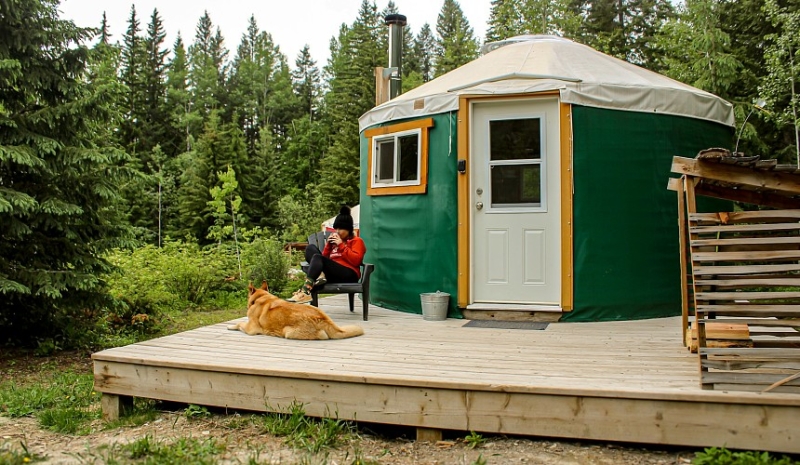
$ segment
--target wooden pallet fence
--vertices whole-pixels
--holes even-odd
[[[800,277],[800,210],[764,210],[757,211],[706,213],[688,212],[691,265],[697,328],[697,338],[702,387],[709,389],[786,392],[800,393]],[[721,325],[748,325],[752,347],[720,347],[709,337],[714,325],[718,329]]]

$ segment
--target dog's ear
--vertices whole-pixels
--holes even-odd
[[[265,279],[262,283],[261,289],[268,292],[268,285],[266,280]]]
[[[256,288],[252,285],[252,281],[248,286],[248,291],[249,295],[251,295],[255,292]]]

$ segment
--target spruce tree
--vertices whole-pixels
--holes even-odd
[[[326,71],[331,77],[329,82],[330,90],[326,96],[327,125],[331,131],[331,146],[320,162],[320,184],[326,202],[332,211],[340,204],[356,205],[359,201],[359,179],[360,167],[358,118],[374,106],[375,91],[374,68],[384,64],[386,51],[381,49],[378,35],[384,31],[383,19],[379,17],[375,4],[363,0],[359,12],[359,18],[349,27],[342,25],[338,40],[331,45],[332,52]]]
[[[170,51],[163,46],[166,35],[158,11],[154,8],[143,43],[145,50],[145,58],[143,70],[143,77],[144,97],[142,113],[144,117],[142,124],[142,138],[141,151],[146,154],[150,153],[156,145],[165,145],[168,139],[168,130],[170,126],[170,122],[166,100],[167,89],[166,84],[166,77],[167,57]],[[145,165],[148,173],[153,172],[148,154]]]
[[[193,121],[205,122],[209,117],[212,111],[219,108],[220,85],[220,75],[222,71],[219,67],[219,49],[220,43],[216,40],[213,29],[213,24],[207,11],[200,19],[196,28],[195,41],[188,49],[189,69],[189,86],[192,90],[191,112],[194,116]],[[193,126],[190,131],[192,135],[197,136],[200,127]]]
[[[486,42],[495,42],[528,32],[522,29],[523,20],[521,15],[522,11],[521,0],[492,0],[486,36]]]
[[[437,19],[436,31],[438,36],[436,42],[438,47],[436,65],[436,75],[440,76],[473,60],[478,56],[479,44],[475,38],[472,29],[459,4],[454,0],[445,0]]]
[[[689,0],[678,18],[665,24],[662,29],[661,45],[664,50],[664,73],[676,79],[725,98],[729,96],[727,91],[738,78],[738,73],[741,63],[730,53],[731,41],[730,35],[721,29],[718,0]]]
[[[435,65],[434,63],[436,52],[436,43],[435,38],[429,24],[425,23],[420,30],[414,42],[414,54],[418,57],[419,63],[419,71],[422,77],[422,82],[428,82],[434,78]]]
[[[571,11],[584,11],[585,15],[584,27],[576,30],[576,38],[583,43],[608,54],[648,68],[652,66],[657,53],[653,45],[658,32],[664,22],[675,15],[670,0],[576,0]]]
[[[321,81],[320,72],[310,53],[309,46],[306,44],[299,54],[295,62],[296,67],[292,74],[294,91],[299,101],[299,105],[303,115],[308,115],[310,120],[316,120],[319,107],[319,100],[321,92]]]
[[[783,132],[784,137],[778,141],[776,154],[786,161],[792,161],[800,170],[800,38],[797,33],[800,28],[800,11],[795,3],[784,7],[776,0],[766,0],[764,9],[776,32],[766,37],[768,43],[765,55],[767,72],[762,81],[761,94],[772,111],[771,118]]]
[[[109,32],[109,27],[107,18],[105,10],[103,13],[100,30],[99,35],[99,44],[110,45],[110,38],[111,36]]]
[[[117,123],[118,115],[114,111],[116,85],[97,72],[88,73],[87,65],[91,52],[83,43],[94,35],[91,29],[76,27],[72,22],[58,19],[58,2],[54,0],[18,0],[4,3],[0,21],[0,56],[4,57],[0,74],[0,176],[0,343],[32,343],[54,337],[62,347],[68,346],[83,334],[81,319],[99,309],[108,300],[101,275],[110,269],[102,254],[111,247],[120,245],[125,231],[114,210],[124,153],[109,145],[110,127]]]
[[[166,76],[166,86],[167,90],[166,101],[166,107],[169,113],[170,129],[166,142],[161,148],[173,156],[181,153],[190,151],[192,147],[192,128],[201,125],[201,120],[193,114],[191,106],[192,98],[189,88],[189,73],[187,53],[181,36],[179,33],[173,46],[173,56],[168,65]]]
[[[129,154],[136,156],[141,142],[142,131],[144,92],[144,72],[145,52],[140,31],[140,24],[135,7],[132,3],[128,22],[128,26],[123,38],[121,57],[121,81],[128,87],[124,98],[125,118],[120,128],[120,143],[125,147]]]

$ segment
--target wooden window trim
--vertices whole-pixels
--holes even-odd
[[[364,135],[367,139],[368,147],[368,162],[367,185],[366,194],[369,196],[423,194],[427,192],[428,165],[429,145],[429,128],[434,126],[433,118],[427,118],[418,120],[400,123],[377,128],[368,129],[364,131]],[[390,187],[372,187],[373,179],[373,160],[374,156],[373,149],[373,138],[416,129],[420,129],[420,143],[419,152],[420,174],[419,185]]]

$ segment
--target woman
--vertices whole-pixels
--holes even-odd
[[[360,269],[366,250],[364,241],[353,234],[354,224],[349,207],[343,205],[332,226],[337,231],[330,235],[322,251],[315,245],[310,244],[305,251],[305,258],[309,265],[306,279],[304,285],[287,301],[299,303],[307,303],[312,300],[311,291],[315,286],[321,286],[328,282],[335,283],[356,283],[360,278]]]

